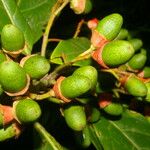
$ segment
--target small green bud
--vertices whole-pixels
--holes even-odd
[[[64,117],[68,126],[72,129],[76,131],[80,131],[84,129],[86,125],[86,116],[85,111],[83,106],[73,104],[69,105],[71,104],[67,105],[64,109]]]
[[[119,33],[115,39],[116,40],[123,40],[127,38],[128,36],[128,30],[123,28],[122,28]]]
[[[120,40],[116,40],[114,41],[113,41],[105,45],[102,51],[102,59],[105,64],[110,67],[115,67],[122,64],[126,63],[134,54],[134,50],[132,46],[128,41]]]
[[[150,102],[150,82],[149,82],[145,83],[145,84],[147,88],[147,94],[145,98],[146,101]]]
[[[22,32],[21,30],[20,32],[20,28],[19,30],[15,25],[9,24],[8,24],[4,26],[1,33],[1,41],[3,49],[7,51],[17,51],[21,49],[23,49],[24,45],[25,45],[25,41],[24,36]]]
[[[88,148],[91,144],[91,142],[89,130],[87,126],[81,131],[75,132],[75,138],[78,145],[82,148]]]
[[[128,77],[127,81],[126,81],[124,86],[128,93],[132,95],[138,97],[136,96],[142,97],[147,95],[147,88],[145,84],[138,78],[135,76],[131,76],[129,77]]]
[[[87,77],[79,75],[74,75],[70,76],[66,78],[61,82],[60,89],[63,96],[67,98],[75,98],[80,96],[90,91],[91,87],[91,81]]]
[[[80,14],[85,14],[89,13],[92,9],[92,5],[93,7],[91,0],[71,0],[70,3],[70,8],[75,12],[73,13]]]
[[[22,67],[20,67],[18,63],[11,61],[5,61],[0,64],[0,83],[4,91],[12,93],[16,93],[22,90],[26,87],[27,83],[27,77],[25,72]]]
[[[4,53],[0,50],[0,63],[1,63],[7,60],[7,59]]]
[[[147,58],[147,56],[140,53],[136,54],[128,61],[128,64],[131,69],[138,70],[143,68],[146,62]]]
[[[142,71],[141,73],[140,71],[140,77],[142,74],[142,77],[146,78],[150,78],[150,67],[146,66],[145,66]]]
[[[97,26],[96,30],[108,40],[109,40],[109,41],[114,39],[119,33],[123,23],[123,19],[121,15],[116,13],[112,13],[114,14],[111,14],[105,17],[101,20],[99,22]]]
[[[20,100],[15,103],[14,104],[13,108],[16,116],[16,118],[19,122],[23,124],[24,123],[32,123],[38,120],[41,115],[41,110],[39,104],[35,101],[31,99],[23,99],[21,100]]]
[[[29,76],[33,79],[39,79],[41,78],[49,72],[50,68],[50,64],[48,60],[44,57],[39,55],[35,55],[31,56],[24,61],[26,62],[23,62],[23,67],[27,74],[29,74]]]
[[[142,40],[135,38],[131,39],[129,41],[132,45],[136,53],[138,50],[140,50],[140,49],[143,45],[143,44]]]
[[[82,75],[90,79],[91,83],[91,89],[93,90],[96,86],[98,73],[96,69],[92,66],[85,66],[81,67],[75,70],[73,74],[74,75],[80,75],[78,76]]]
[[[123,112],[123,108],[121,104],[120,103],[112,102],[111,103],[102,109],[108,114],[114,116],[118,116],[122,114]]]

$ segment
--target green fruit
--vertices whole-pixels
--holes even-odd
[[[81,131],[75,132],[75,138],[78,145],[82,148],[88,148],[91,144],[90,133],[88,127],[87,126]]]
[[[91,82],[87,77],[79,75],[72,75],[74,76],[70,76],[66,78],[62,81],[60,86],[60,90],[63,96],[67,98],[75,98],[80,96],[90,91],[91,87]]]
[[[104,108],[103,110],[108,114],[114,116],[118,116],[122,114],[123,112],[123,108],[121,104],[119,103],[112,102],[111,104],[110,104],[105,107]]]
[[[144,78],[150,78],[150,67],[146,66],[145,66],[143,70]]]
[[[128,41],[120,40],[116,40],[114,41],[113,41],[105,45],[102,51],[102,59],[105,64],[110,67],[115,67],[122,64],[126,63],[134,54],[134,50],[132,46]]]
[[[143,44],[142,40],[135,38],[134,39],[130,39],[129,41],[132,45],[136,53],[143,45]]]
[[[39,119],[39,118],[41,115],[41,111],[40,107],[38,103],[31,99],[23,99],[19,101],[18,101],[15,106],[14,108],[15,114],[20,123],[32,123]]]
[[[145,84],[147,88],[147,94],[145,98],[146,101],[150,102],[150,82],[149,82],[145,83]]]
[[[80,14],[85,14],[89,13],[92,9],[92,5],[93,7],[91,0],[71,0],[70,3],[70,8],[75,12],[73,13]]]
[[[128,36],[128,31],[129,30],[125,29],[122,28],[119,33],[115,39],[116,40],[123,40],[127,38]]]
[[[70,105],[69,103],[69,105],[65,107],[64,112],[64,114],[65,120],[68,126],[72,129],[76,131],[80,131],[84,129],[86,125],[86,115],[84,109],[84,107],[79,105],[72,104]]]
[[[13,125],[13,124],[10,125],[4,128],[0,129],[0,142],[1,142],[14,137],[16,136],[16,131],[14,126]]]
[[[91,0],[86,0],[86,2],[83,14],[87,14],[90,13],[93,7]]]
[[[119,33],[123,23],[123,19],[121,15],[116,13],[112,13],[114,14],[111,14],[105,17],[101,20],[99,22],[97,26],[96,30],[108,40],[113,40]]]
[[[138,69],[136,70],[141,69],[144,67],[144,66],[146,62],[147,58],[147,56],[140,53],[139,54],[135,54],[128,62],[128,64],[132,70],[133,69],[135,70]]]
[[[6,56],[5,55],[1,50],[0,53],[0,63],[1,63],[7,60]]]
[[[25,61],[25,64],[24,62],[23,67],[27,74],[29,74],[29,76],[33,79],[39,79],[41,78],[49,72],[50,68],[50,64],[48,60],[44,57],[39,55],[34,55],[30,57]]]
[[[27,81],[27,77],[25,72],[22,67],[20,67],[18,63],[11,61],[5,61],[0,64],[0,83],[4,91],[12,93],[14,93],[18,92],[22,90],[26,87]]]
[[[8,24],[4,26],[1,33],[1,41],[3,49],[5,49],[7,51],[17,51],[23,48],[25,44],[25,41],[23,33],[14,25],[10,24]]]
[[[100,113],[99,109],[95,108],[97,107],[92,107],[90,111],[89,118],[88,116],[88,121],[91,123],[97,122],[100,118],[101,117],[101,113]]]
[[[134,96],[137,96],[142,97],[147,95],[147,88],[145,84],[138,78],[134,76],[130,76],[127,80],[124,86],[128,93]]]
[[[93,90],[96,86],[98,73],[96,69],[94,67],[90,66],[84,66],[82,67],[81,67],[75,70],[73,74],[74,75],[80,75],[78,76],[82,75],[90,79],[91,83],[91,89]]]

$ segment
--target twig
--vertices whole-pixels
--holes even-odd
[[[46,27],[45,32],[43,36],[42,46],[41,51],[41,55],[44,56],[45,56],[47,46],[48,42],[48,37],[52,27],[54,21],[56,17],[61,11],[69,2],[71,0],[63,0],[65,1],[61,0],[58,0],[54,6],[53,6],[50,16],[48,23]]]

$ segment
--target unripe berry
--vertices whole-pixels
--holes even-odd
[[[7,51],[17,51],[21,49],[23,49],[24,45],[25,45],[25,41],[23,33],[14,25],[10,24],[8,24],[4,26],[1,33],[1,38],[2,48]]]
[[[130,39],[129,41],[132,45],[136,53],[143,45],[143,44],[142,40],[135,38],[134,39]]]
[[[81,75],[86,77],[90,79],[91,83],[91,89],[93,90],[96,86],[98,73],[96,69],[92,66],[84,66],[82,67],[81,67],[75,70],[73,74],[74,75],[79,75],[80,76]]]
[[[102,55],[101,53],[102,60],[107,66],[111,67],[115,67],[122,64],[126,63],[133,55],[134,54],[134,50],[131,44],[127,41],[119,40],[115,40],[117,41],[113,41],[105,45],[103,49],[102,50]]]
[[[31,99],[21,99],[23,100],[16,101],[13,106],[13,110],[17,121],[22,124],[27,123],[32,123],[38,120],[41,115],[41,110],[39,104],[35,101]]]
[[[7,60],[7,59],[4,53],[0,50],[0,63],[2,63],[2,62]]]
[[[50,68],[50,64],[48,60],[44,57],[39,55],[30,55],[32,56],[28,56],[22,59],[21,63],[20,61],[21,67],[22,65],[27,74],[29,74],[29,76],[33,79],[39,79],[41,78],[49,72]]]
[[[80,131],[84,129],[86,125],[86,115],[84,109],[84,107],[79,105],[72,104],[70,105],[69,103],[69,105],[65,107],[64,112],[64,114],[65,120],[68,126],[72,129],[76,131]]]
[[[145,98],[146,101],[150,102],[150,82],[149,82],[145,83],[145,84],[147,88],[147,94]]]
[[[138,74],[139,77],[146,78],[150,78],[150,67],[146,66],[145,66],[142,71]]]
[[[128,93],[132,95],[138,97],[136,96],[142,97],[147,95],[147,88],[145,84],[138,78],[135,76],[132,75],[128,77],[124,85],[124,86]]]
[[[128,30],[123,28],[122,28],[119,33],[115,39],[116,40],[123,40],[127,38],[128,36]]]
[[[78,145],[82,148],[88,148],[91,144],[90,133],[88,127],[86,126],[82,131],[76,132],[75,133],[75,138],[77,142]]]
[[[15,93],[19,92],[25,88],[27,84],[28,80],[27,82],[27,76],[25,72],[22,67],[20,67],[18,63],[11,61],[6,61],[0,64],[0,83],[4,91],[11,93]]]
[[[87,93],[88,92],[90,91],[91,87],[91,81],[87,77],[79,75],[74,75],[70,76],[66,78],[62,81],[60,86],[60,90],[63,96],[67,98],[75,98]]]
[[[111,14],[105,17],[101,20],[99,22],[96,29],[98,32],[108,40],[110,41],[114,39],[118,34],[120,31],[121,27],[123,23],[123,19],[121,15],[116,13],[112,13],[114,14]]]
[[[113,103],[111,103],[108,105],[103,109],[106,113],[110,115],[117,116],[121,115],[123,112],[123,108],[121,104],[119,103],[111,102]]]
[[[77,14],[83,14],[81,13],[85,14],[89,13],[92,9],[92,4],[91,0],[71,0],[70,3],[70,8]]]
[[[127,64],[130,68],[134,70],[138,70],[143,68],[146,62],[147,58],[147,56],[141,53],[137,53],[139,54],[136,54],[129,60]]]

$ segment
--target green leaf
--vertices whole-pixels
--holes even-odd
[[[71,61],[80,54],[87,50],[90,46],[90,42],[87,38],[83,37],[79,37],[81,38],[76,38],[72,39],[64,40],[60,42],[59,43],[51,55],[50,60],[52,63],[59,64],[63,64],[64,62],[66,63]],[[87,60],[80,61],[75,63],[75,65],[79,66],[90,65],[92,60],[90,59],[85,59]]]
[[[44,25],[47,23],[50,13],[50,11],[56,0],[42,0],[44,1],[38,0],[0,0],[0,14],[1,12],[0,19],[0,32],[5,24],[7,24],[11,23],[17,26],[24,34],[25,35],[26,43],[28,47],[28,51],[25,53],[31,53],[32,48],[35,43],[42,35],[42,30],[44,29]]]
[[[34,125],[35,129],[34,136],[34,149],[37,150],[65,150],[65,148],[64,148],[56,141],[54,137],[47,132],[40,123],[36,122]]]
[[[150,148],[150,125],[146,119],[141,115],[135,112],[131,111],[126,111],[123,115],[121,119],[117,120],[111,120],[104,118],[103,118],[98,122],[90,126],[91,138],[94,145],[98,150],[99,143],[101,143],[104,149],[105,150],[149,150]]]

